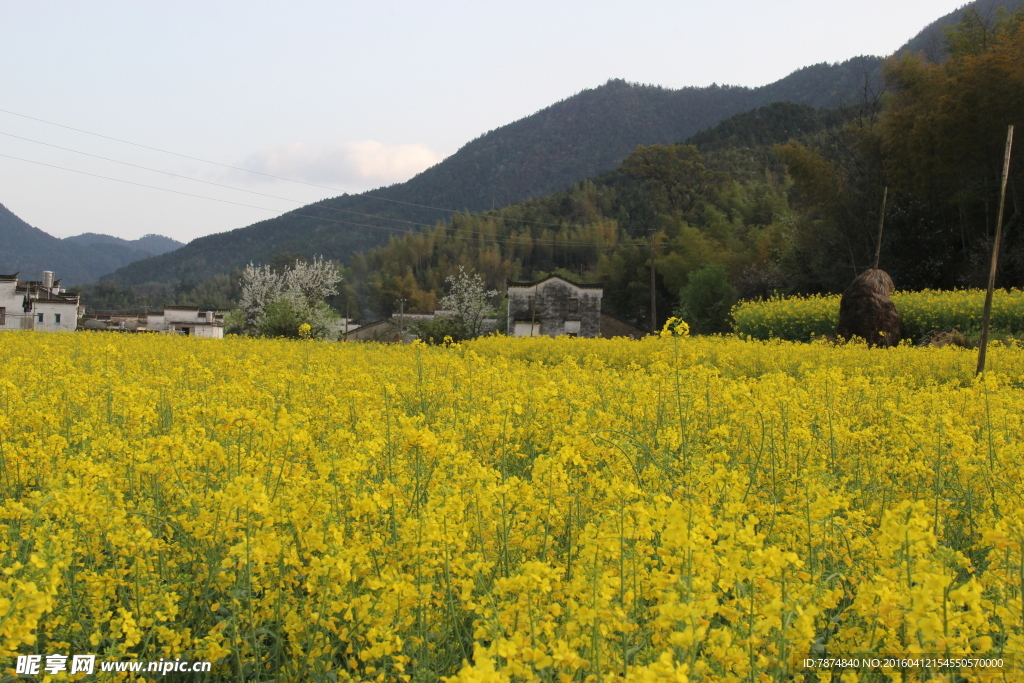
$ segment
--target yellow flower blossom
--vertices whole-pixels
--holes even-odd
[[[677,681],[882,680],[868,670],[807,673],[808,656],[881,654],[1024,657],[1024,514],[1024,350],[1004,345],[990,350],[988,376],[974,380],[974,354],[953,347],[889,349],[686,336],[685,322],[674,320],[645,340],[491,337],[448,345],[322,344],[296,355],[295,341],[236,338],[198,345],[182,338],[134,335],[3,333],[0,406],[0,679],[20,653],[94,653],[100,658],[212,660],[216,680]],[[941,680],[983,680],[962,670]],[[899,680],[926,680],[926,672],[908,671]]]

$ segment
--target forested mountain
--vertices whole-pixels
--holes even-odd
[[[167,252],[182,246],[180,242],[158,235],[150,235],[130,241],[106,235],[91,233],[60,239],[28,224],[0,204],[0,273],[20,272],[25,279],[39,279],[42,270],[52,270],[65,286],[94,282],[102,275],[133,262]]]
[[[389,314],[399,299],[408,301],[407,310],[432,310],[445,291],[445,280],[462,266],[482,274],[488,286],[501,290],[507,279],[531,279],[554,273],[604,286],[604,309],[643,328],[650,327],[650,272],[653,260],[658,321],[683,310],[697,332],[725,329],[724,315],[700,318],[707,305],[723,313],[734,298],[767,296],[773,293],[841,291],[875,256],[879,203],[885,187],[890,187],[881,265],[903,289],[976,285],[985,278],[1007,124],[1024,125],[1024,15],[992,26],[983,46],[969,39],[976,17],[967,16],[951,37],[951,57],[940,65],[909,56],[886,64],[885,74],[892,96],[834,111],[782,102],[739,114],[688,138],[688,144],[644,146],[633,151],[618,168],[559,192],[483,213],[461,214],[432,228],[391,237],[389,244],[355,254],[344,271],[345,286],[332,305],[368,319]],[[1024,148],[1018,147],[1012,166],[1001,284],[1019,283],[1024,275],[1024,236],[1019,198],[1024,187]],[[232,299],[238,279],[221,275],[198,286],[182,286],[152,294],[209,306]],[[97,298],[142,307],[156,302],[106,284]],[[278,254],[281,263],[296,254]]]
[[[127,240],[109,235],[93,233],[84,233],[76,236],[64,238],[64,242],[73,244],[93,246],[101,245],[108,250],[113,245],[141,254],[132,260],[163,254],[181,247],[185,245],[177,240],[160,235],[149,234],[134,240]]]
[[[975,11],[982,21],[989,23],[1001,16],[1012,14],[1020,8],[1024,0],[975,0],[934,21],[899,49],[897,54],[920,53],[929,61],[938,62],[944,61],[948,55],[945,34],[948,29],[960,23],[968,12]]]
[[[692,136],[684,142],[695,146],[704,153],[731,148],[739,149],[763,147],[785,142],[794,138],[800,138],[843,125],[850,115],[847,110],[816,108],[807,105],[788,102],[779,102],[733,116],[706,130]]]
[[[605,285],[605,310],[644,327],[648,326],[650,232],[656,232],[658,300],[663,317],[670,315],[690,272],[711,263],[725,266],[749,295],[766,294],[768,284],[778,289],[807,285],[782,272],[772,260],[790,234],[787,227],[796,215],[789,205],[784,166],[773,157],[772,145],[798,139],[810,144],[829,135],[849,114],[788,103],[775,103],[731,118],[687,140],[692,145],[650,146],[634,151],[619,168],[560,192],[484,213],[458,215],[430,229],[393,236],[386,245],[355,254],[345,272],[345,287],[332,303],[339,311],[349,311],[353,317],[374,318],[390,314],[399,298],[407,300],[409,311],[433,311],[445,288],[445,279],[464,266],[483,275],[489,286],[502,291],[506,278],[529,279],[553,273]],[[107,284],[86,288],[86,303],[96,309],[146,310],[169,302],[223,308],[237,293],[238,271],[231,277],[219,275],[197,287],[183,283],[174,287],[136,286],[134,290]],[[298,254],[280,254],[270,262],[279,266]]]
[[[775,83],[759,88],[717,86],[676,90],[612,80],[597,88],[586,90],[523,119],[489,132],[469,143],[452,156],[406,182],[366,194],[328,199],[242,229],[200,238],[174,253],[133,264],[105,278],[117,284],[142,284],[148,282],[198,281],[239,267],[250,261],[265,261],[282,252],[322,255],[347,262],[353,253],[387,242],[389,235],[447,220],[452,212],[426,208],[433,207],[478,212],[563,190],[572,184],[615,168],[638,145],[676,143],[734,114],[777,101],[790,101],[828,108],[863,97],[864,87],[878,89],[878,57],[859,57],[840,64],[821,64],[804,68]]]
[[[489,286],[502,289],[506,278],[527,279],[555,273],[604,285],[606,310],[640,326],[649,326],[652,254],[659,321],[685,306],[698,285],[719,298],[767,296],[774,292],[838,292],[874,258],[880,196],[887,185],[890,193],[881,263],[901,288],[952,287],[977,284],[991,241],[1002,146],[1007,123],[1024,124],[1024,20],[1020,14],[991,21],[970,7],[946,36],[947,59],[938,63],[908,54],[882,63],[877,77],[886,79],[889,97],[850,98],[847,106],[833,110],[782,101],[744,111],[685,138],[687,143],[635,147],[619,166],[560,191],[484,212],[463,212],[419,229],[400,227],[383,246],[364,248],[350,256],[342,249],[346,287],[332,304],[363,318],[388,315],[397,299],[407,299],[410,310],[431,310],[445,290],[445,279],[464,266],[483,274]],[[321,202],[318,216],[281,233],[281,219],[238,231],[197,241],[227,249],[235,238],[251,239],[247,247],[256,262],[278,261],[344,247],[344,232],[330,223],[329,202]],[[1019,145],[1010,187],[1003,284],[1024,278],[1024,243],[1019,202],[1024,165]],[[176,281],[173,297],[206,306],[230,300],[238,279],[219,274],[215,280]],[[622,91],[633,101],[669,100],[680,92],[613,82],[578,96],[574,106]],[[138,308],[171,295],[172,288],[151,285],[143,298],[108,283],[103,301],[132,300]],[[193,262],[177,260],[182,273],[204,272],[207,253],[192,252]],[[425,186],[435,168],[390,192],[409,192]],[[480,145],[504,128],[466,146],[459,164],[484,150]],[[787,88],[812,80],[816,67],[793,74]],[[721,329],[723,321],[704,321],[699,330]],[[843,65],[848,75],[871,64],[865,59],[859,66]],[[553,117],[564,102],[534,116]],[[167,264],[166,256],[133,266]],[[367,228],[366,239],[381,237]]]
[[[987,276],[1008,124],[1024,130],[1024,13],[989,24],[977,13],[967,13],[949,36],[950,52],[943,63],[931,63],[910,54],[884,64],[888,98],[831,112],[782,102],[736,116],[688,139],[689,145],[651,146],[635,150],[618,169],[564,191],[483,214],[456,217],[450,225],[400,238],[351,260],[345,295],[377,314],[389,311],[395,300],[404,299],[420,311],[434,306],[448,276],[464,265],[483,274],[490,286],[555,273],[604,286],[602,308],[641,327],[650,327],[650,270],[654,268],[658,323],[678,311],[701,333],[728,329],[725,314],[734,300],[783,293],[838,292],[874,261],[882,193],[889,188],[880,264],[901,289],[948,288],[983,285]],[[1024,273],[1024,146],[1018,145],[1011,161],[999,286],[1020,286]]]
[[[406,299],[410,310],[432,310],[445,288],[445,280],[462,266],[482,274],[490,287],[502,289],[506,279],[530,280],[554,273],[579,281],[599,283],[604,287],[603,309],[640,327],[649,328],[652,239],[659,320],[667,318],[679,304],[680,292],[694,272],[711,265],[720,267],[738,296],[766,296],[773,292],[827,288],[827,283],[799,272],[806,254],[793,228],[800,216],[789,204],[790,181],[772,149],[778,144],[798,140],[809,145],[828,141],[855,113],[777,102],[730,118],[676,145],[657,145],[637,148],[619,168],[564,191],[481,214],[457,214],[449,224],[391,239],[388,245],[355,255],[346,273],[347,287],[335,302],[372,317],[389,314],[397,300]]]
[[[175,253],[133,264],[110,275],[107,281],[120,284],[199,282],[219,273],[227,273],[251,261],[266,261],[279,253],[320,254],[347,262],[353,253],[385,243],[390,235],[428,226],[451,217],[451,211],[430,208],[479,212],[564,190],[573,184],[615,168],[638,145],[676,143],[735,114],[780,101],[804,104],[817,108],[847,106],[870,99],[881,87],[881,57],[861,56],[839,64],[817,64],[803,68],[774,83],[758,88],[713,85],[675,90],[615,80],[581,92],[525,118],[481,135],[440,163],[404,183],[358,195],[328,199],[244,228],[200,238]],[[934,60],[942,58],[945,30],[957,23],[973,8],[983,20],[997,16],[1000,8],[1015,10],[1023,0],[976,0],[930,24],[898,52],[923,51]]]
[[[836,267],[846,260],[851,270],[868,266],[875,250],[880,199],[885,187],[889,188],[882,264],[900,288],[981,286],[986,282],[997,213],[1008,125],[1024,131],[1024,11],[990,22],[978,11],[968,10],[949,37],[947,58],[939,64],[908,55],[887,64],[885,72],[888,94],[877,116],[868,116],[843,128],[829,139],[777,147],[777,158],[786,165],[796,185],[791,197],[806,230],[815,229]],[[1016,140],[1007,187],[1004,233],[997,282],[998,286],[1020,286],[1024,279],[1024,147]]]
[[[553,193],[615,168],[638,145],[677,143],[735,114],[780,101],[804,104],[817,108],[833,108],[870,100],[881,87],[881,58],[864,55],[839,64],[819,64],[802,68],[777,82],[758,88],[719,86],[675,90],[614,80],[596,88],[588,89],[525,118],[482,135],[445,160],[408,181],[368,193],[325,200],[244,228],[200,238],[175,253],[132,264],[105,278],[118,284],[197,282],[238,268],[250,261],[267,261],[278,253],[317,254],[347,262],[354,253],[385,243],[390,235],[429,226],[449,218],[452,212],[432,208],[478,212]],[[924,50],[940,56],[944,29],[960,20],[967,8],[977,8],[980,15],[993,17],[999,7],[1015,8],[1022,0],[978,0],[932,23],[904,46],[903,51]]]

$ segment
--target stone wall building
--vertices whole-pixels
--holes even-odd
[[[604,290],[599,286],[578,284],[558,276],[551,276],[536,282],[508,282],[508,334],[515,337],[534,336],[553,336],[566,335],[592,338],[601,336],[601,301]]]

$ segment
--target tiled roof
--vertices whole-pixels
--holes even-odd
[[[68,304],[73,304],[77,305],[79,302],[79,294],[67,295],[56,295],[43,292],[38,296],[33,296],[31,300],[43,303]]]
[[[80,298],[79,292],[68,292],[56,294],[45,288],[25,286],[25,283],[19,283],[16,287],[16,293],[25,295],[30,299],[34,301],[53,303],[78,303]]]
[[[548,281],[554,279],[561,280],[569,284],[581,289],[603,290],[603,286],[597,285],[583,284],[575,282],[559,275],[551,275],[541,280],[529,282],[523,282],[508,280],[507,287],[520,287],[524,288],[535,287]]]

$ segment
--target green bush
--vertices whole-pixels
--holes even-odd
[[[310,336],[323,339],[330,332],[331,324],[338,316],[323,302],[318,302],[311,306],[288,297],[280,297],[267,305],[257,325],[257,332],[260,336],[273,337],[300,338],[299,327],[304,324],[310,324]]]
[[[723,265],[708,265],[690,274],[688,282],[680,291],[680,300],[675,314],[684,319],[690,326],[692,332],[698,334],[726,333],[730,330],[729,316],[731,308],[736,301],[736,291],[730,283],[728,273]]]
[[[435,344],[442,344],[446,337],[450,337],[452,341],[459,342],[475,337],[461,318],[453,316],[436,316],[432,319],[423,321],[414,326],[411,331],[425,342]]]

